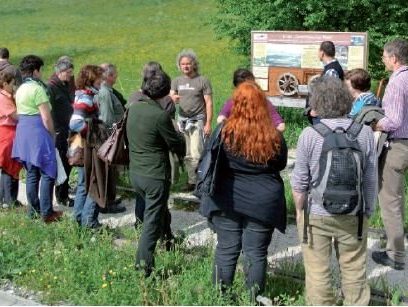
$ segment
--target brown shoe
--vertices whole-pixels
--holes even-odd
[[[47,216],[43,218],[44,222],[48,224],[49,223],[60,221],[62,217],[63,213],[64,212],[58,211],[54,211],[54,212]]]

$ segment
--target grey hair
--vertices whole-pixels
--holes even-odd
[[[61,56],[57,61],[54,67],[55,72],[58,73],[69,69],[73,69],[74,67],[72,59],[68,56]]]
[[[199,64],[197,56],[195,52],[191,49],[183,49],[178,55],[176,60],[176,64],[179,70],[181,70],[180,66],[180,62],[182,58],[189,58],[191,61],[194,72],[198,73],[199,69]]]
[[[314,80],[309,97],[311,108],[316,111],[321,118],[338,118],[343,117],[350,112],[353,99],[344,82],[335,77],[329,76],[323,76]]]
[[[104,72],[103,75],[106,79],[107,76],[110,76],[117,72],[117,69],[115,65],[110,63],[104,63],[99,66],[103,69]]]
[[[406,65],[408,62],[408,41],[403,39],[396,39],[394,40],[389,42],[385,44],[384,49],[390,56],[395,56],[399,64]]]

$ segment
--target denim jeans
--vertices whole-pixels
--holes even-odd
[[[53,213],[52,203],[53,191],[55,179],[49,176],[45,173],[38,167],[35,166],[30,163],[25,163],[24,166],[26,170],[26,193],[29,206],[29,216],[32,217],[36,214],[39,214],[43,217],[47,217]]]
[[[145,202],[144,219],[141,237],[140,237],[136,254],[136,266],[144,269],[148,276],[154,266],[154,256],[153,256],[157,242],[160,237],[169,238],[170,240],[171,233],[170,226],[169,211],[167,207],[167,203],[170,189],[170,181],[150,178],[136,175],[131,176],[132,183],[137,193],[143,198]]]
[[[10,205],[11,205],[17,200],[18,192],[19,180],[14,178],[3,170],[1,174],[0,183],[0,202]]]
[[[74,219],[82,226],[92,228],[96,227],[100,224],[98,220],[99,209],[96,203],[88,193],[87,194],[85,183],[85,174],[84,167],[78,167],[78,183],[77,188],[74,205]]]
[[[246,287],[251,290],[251,295],[254,299],[257,294],[264,291],[267,262],[268,247],[271,241],[273,231],[273,227],[265,225],[250,217],[232,212],[227,213],[223,212],[217,212],[212,218],[213,225],[217,234],[217,242],[213,275],[213,282],[216,284],[221,283],[221,286],[225,288],[232,285],[239,256],[242,249],[244,258],[244,270],[246,278]]]

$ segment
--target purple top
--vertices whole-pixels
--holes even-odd
[[[386,88],[382,102],[382,106],[385,112],[385,117],[379,120],[378,124],[384,132],[389,132],[389,138],[408,138],[408,66],[405,65],[394,71],[389,80],[389,82]]]
[[[284,122],[282,118],[273,105],[268,101],[267,100],[267,105],[270,116],[275,127]],[[228,99],[224,104],[219,114],[227,118],[231,115],[231,113],[233,105],[233,101],[232,99]]]
[[[42,172],[55,179],[57,174],[56,152],[54,142],[50,134],[43,124],[42,120],[40,115],[21,115],[20,113],[13,145],[12,157],[23,163],[29,163],[41,169]]]

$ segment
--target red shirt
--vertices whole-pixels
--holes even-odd
[[[4,90],[0,90],[0,126],[16,126],[17,122],[18,121],[11,116],[16,113],[16,105],[12,95],[6,91]]]

